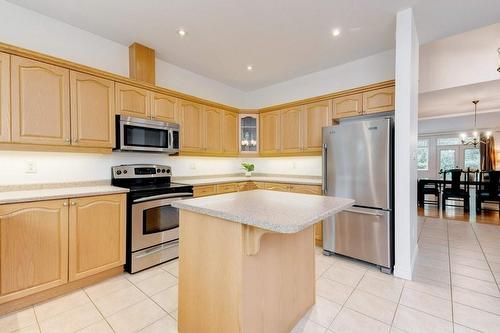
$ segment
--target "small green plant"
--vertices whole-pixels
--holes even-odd
[[[255,167],[254,164],[250,163],[241,163],[242,167],[248,172],[250,172],[254,171]]]

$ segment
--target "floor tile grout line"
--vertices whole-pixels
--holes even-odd
[[[32,305],[35,315],[37,322],[43,322],[48,320],[54,317],[68,312],[72,310],[73,309],[66,309],[63,311],[59,313],[52,315],[48,316],[47,318],[43,320],[39,320],[39,319],[36,312],[35,307],[36,306],[42,305],[70,295],[78,292],[81,291],[86,295],[89,300],[89,302],[83,303],[78,305],[74,307],[73,308],[79,307],[91,302],[90,297],[84,292],[83,288],[78,288],[68,293],[59,295],[53,298],[46,299],[46,300],[36,304]]]
[[[451,309],[452,328],[452,332],[455,332],[455,319],[454,314],[453,287],[453,278],[451,270],[451,252],[449,243],[450,237],[450,233],[449,224],[448,220],[444,220],[446,221],[446,230],[448,241],[448,258],[449,262],[450,278],[450,289]]]
[[[85,290],[86,289],[82,289],[84,293],[85,293],[92,303],[97,310],[99,312],[103,319],[108,325],[111,329],[112,331],[116,333],[116,332],[112,326],[108,321],[104,315]]]
[[[34,310],[34,305],[31,306],[31,307],[33,311],[33,315],[34,315],[37,326],[39,330],[39,332],[42,332],[42,330],[37,316],[36,315],[35,308]]]

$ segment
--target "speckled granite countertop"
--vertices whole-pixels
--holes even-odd
[[[190,177],[174,177],[172,181],[187,184],[195,186],[220,184],[225,183],[250,181],[261,182],[266,182],[287,183],[292,184],[315,185],[321,185],[322,183],[321,177],[311,176],[288,176],[282,175],[260,174],[256,174],[256,175],[248,177],[241,175],[204,176]]]
[[[179,201],[172,203],[174,207],[235,222],[245,224],[280,233],[295,233],[301,231],[323,219],[351,206],[355,201],[351,199],[314,195],[262,190],[249,191],[210,196]]]
[[[82,197],[100,195],[116,194],[129,192],[129,189],[112,186],[100,183],[91,183],[83,182],[81,183],[68,183],[66,187],[62,184],[54,184],[52,188],[49,184],[28,186],[24,185],[17,188],[13,186],[0,188],[0,204],[16,203],[23,202],[29,202],[43,200],[53,200],[58,199]]]

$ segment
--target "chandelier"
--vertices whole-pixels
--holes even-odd
[[[477,129],[477,105],[479,102],[479,100],[473,100],[472,102],[474,105],[474,128],[471,136],[464,132],[460,134],[461,142],[464,145],[470,145],[476,147],[481,143],[486,144],[485,140],[481,140],[481,137],[485,137],[487,141],[491,135],[491,131],[487,131],[484,133],[479,133]]]

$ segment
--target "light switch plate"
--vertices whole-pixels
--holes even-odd
[[[25,165],[25,173],[32,174],[38,173],[37,172],[37,166],[36,162],[32,161],[27,161]]]

